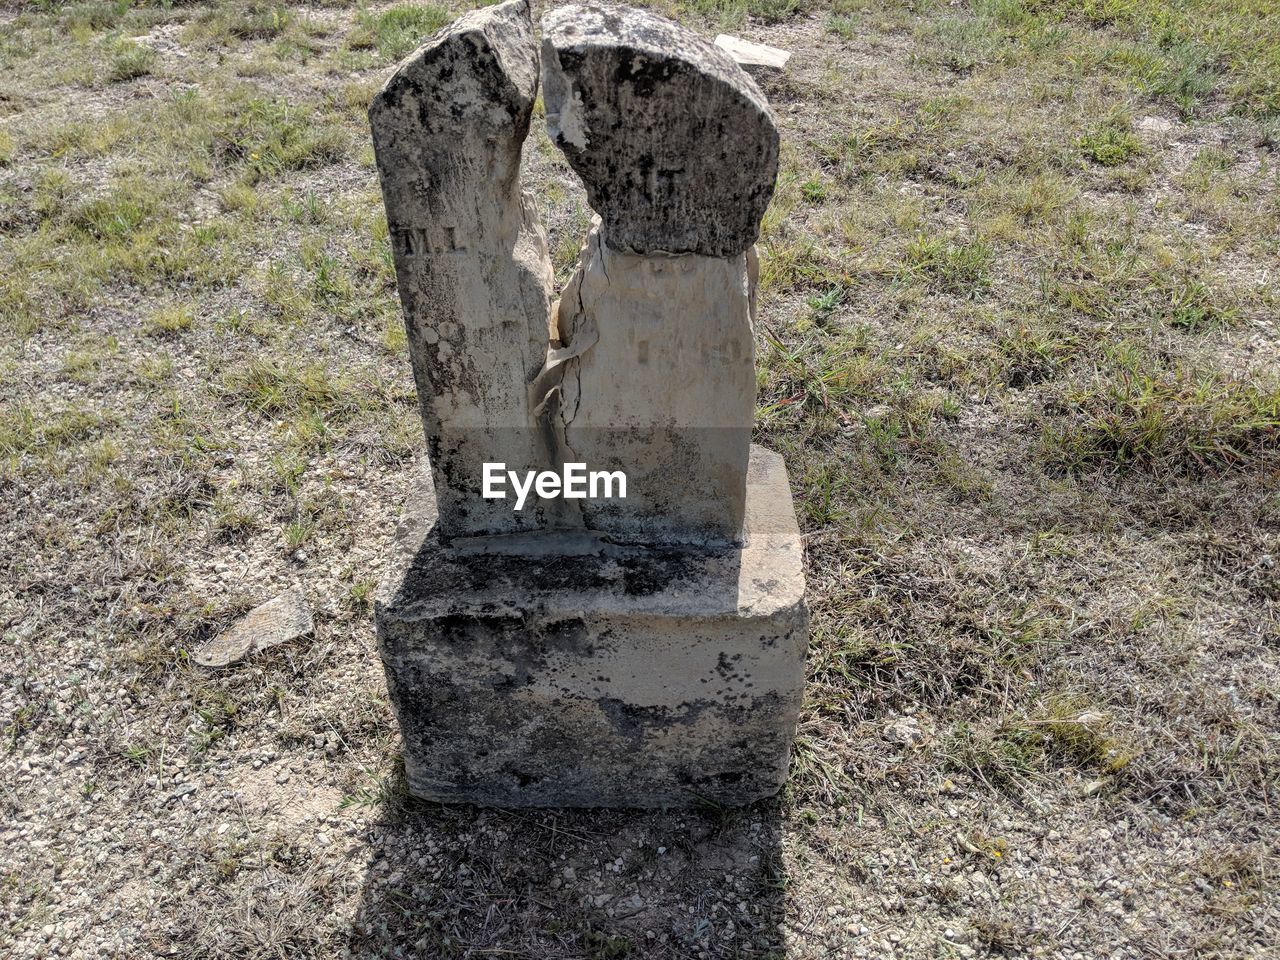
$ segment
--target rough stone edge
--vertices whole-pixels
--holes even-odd
[[[771,568],[791,582],[786,594],[792,598],[772,608],[739,607],[736,616],[775,616],[785,609],[800,610],[807,619],[807,586],[804,569],[804,546],[790,490],[785,462],[780,454],[753,443],[747,473],[747,543],[724,551],[707,551],[707,558],[751,551],[762,553],[780,542],[795,547],[786,569]],[[403,618],[432,616],[427,598],[414,601],[396,600],[400,585],[431,538],[438,514],[430,465],[423,459],[415,467],[416,480],[410,487],[406,503],[393,536],[391,556],[374,595],[374,624],[397,609],[404,609]],[[465,556],[483,553],[534,560],[551,555],[606,557],[621,554],[639,558],[653,552],[682,552],[680,548],[615,547],[599,537],[549,534],[485,538],[483,545],[468,545],[459,551],[436,541],[431,552]],[[752,496],[753,481],[769,471],[772,464],[785,494],[773,498]],[[700,614],[693,604],[670,615],[683,617],[703,615],[715,618],[735,614],[729,610]],[[637,603],[634,615],[652,615],[662,594],[655,594],[650,607]],[[548,548],[547,541],[566,548],[564,553]],[[410,613],[406,606],[418,608]]]
[[[776,189],[782,158],[781,132],[772,106],[751,74],[725,49],[705,36],[666,18],[643,9],[596,3],[570,5],[554,8],[542,16],[541,62],[543,98],[548,135],[576,171],[574,159],[568,149],[585,150],[587,146],[580,110],[572,110],[578,95],[560,63],[559,49],[618,46],[600,37],[564,43],[558,48],[552,32],[575,24],[584,11],[599,11],[633,19],[652,21],[682,43],[686,42],[704,58],[701,65],[691,57],[682,57],[670,47],[646,41],[642,35],[632,48],[651,56],[681,59],[700,70],[704,65],[717,68],[703,73],[721,83],[760,110],[773,134],[772,161],[773,170],[768,199],[761,211],[750,239],[742,249],[735,252],[704,250],[625,249],[631,253],[644,256],[677,256],[689,253],[699,253],[706,256],[735,256],[752,249],[759,240],[762,223]],[[595,186],[583,180],[590,199],[594,199]],[[552,93],[553,88],[566,94],[562,103],[560,93]]]
[[[544,55],[549,50],[612,46],[616,44],[599,37],[564,38],[559,48],[556,44],[557,32],[580,23],[583,11],[598,10],[635,20],[652,21],[666,31],[677,34],[692,47],[692,51],[705,57],[707,65],[719,68],[709,75],[742,93],[770,119],[776,128],[777,120],[770,104],[758,84],[726,50],[701,34],[648,10],[605,3],[567,4],[551,9],[541,18],[542,48]],[[651,56],[669,58],[675,56],[694,62],[671,48],[652,41],[641,33],[626,39],[626,44]]]
[[[487,44],[499,60],[503,62],[501,45],[492,43],[486,33],[510,7],[521,8],[529,24],[533,42],[533,83],[529,100],[530,111],[536,99],[541,77],[541,65],[538,57],[539,39],[533,24],[531,0],[505,0],[505,2],[468,11],[440,29],[401,60],[396,69],[373,96],[368,111],[371,123],[376,123],[376,115],[384,109],[386,97],[414,71],[420,68],[428,56],[451,40],[468,35],[473,35]],[[514,82],[518,74],[503,61],[504,74]]]

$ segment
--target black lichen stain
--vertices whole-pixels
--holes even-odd
[[[585,699],[579,697],[517,698],[500,688],[458,684],[448,675],[406,663],[388,680],[416,777],[439,794],[468,802],[591,805],[626,805],[640,796],[679,799],[691,795],[720,802],[773,793],[777,761],[785,754],[790,733],[778,719],[787,712],[787,702],[774,693],[736,703],[700,699],[669,707],[634,705],[615,698]],[[736,735],[725,739],[709,735],[714,730],[734,730]]]
[[[473,593],[490,594],[499,589],[509,596],[536,596],[550,592],[561,593],[613,592],[620,589],[626,597],[649,597],[706,579],[708,560],[722,555],[732,557],[737,552],[728,547],[720,551],[671,548],[623,548],[598,556],[528,556],[492,553],[458,553],[441,546],[437,529],[433,529],[417,549],[398,592],[401,601],[422,597],[446,597]],[[447,477],[457,458],[441,457],[439,471]]]
[[[648,97],[666,85],[680,72],[688,72],[688,68],[679,61],[663,57],[658,58],[636,49],[627,49],[620,53],[613,75],[613,81],[616,86],[626,83],[631,84],[636,94],[641,97]]]

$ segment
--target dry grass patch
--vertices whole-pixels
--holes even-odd
[[[34,958],[75,947],[108,956],[148,947],[182,955],[642,957],[651,960],[1009,953],[1260,956],[1278,938],[1266,895],[1275,884],[1277,559],[1280,555],[1274,258],[1277,229],[1274,0],[1243,11],[1225,1],[1058,0],[659,0],[654,9],[795,52],[784,76],[763,81],[783,130],[782,174],[761,235],[758,440],[785,454],[805,537],[813,630],[801,731],[787,793],[754,809],[673,814],[443,810],[409,800],[370,625],[371,594],[423,445],[364,110],[393,60],[471,4],[131,3],[26,4],[0,15],[0,627],[12,683],[0,684],[7,870],[0,954]],[[195,672],[188,651],[246,610],[294,584],[313,602],[315,634],[220,675]],[[560,280],[575,263],[590,211],[537,115],[524,171],[546,220]]]

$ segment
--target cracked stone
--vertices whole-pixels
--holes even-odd
[[[546,355],[553,272],[546,237],[533,200],[521,187],[520,160],[538,86],[538,50],[527,0],[510,1],[462,15],[403,62],[370,104],[370,120],[414,372],[440,507],[439,520],[442,537],[500,535],[540,529],[548,524],[544,505],[536,502],[517,513],[508,501],[479,498],[484,461],[502,461],[524,469],[546,469],[548,453],[526,387],[542,366]]]
[[[585,183],[591,207],[602,217],[604,240],[615,250],[639,253],[694,253],[717,257],[740,256],[753,244],[774,189],[778,165],[779,135],[765,96],[729,53],[688,29],[646,11],[588,3],[557,8],[543,17],[543,92],[549,133]]]

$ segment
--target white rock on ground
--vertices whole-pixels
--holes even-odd
[[[728,34],[720,34],[715,39],[715,44],[725,50],[747,73],[773,73],[782,71],[791,57],[791,52],[767,45],[755,43]]]
[[[193,658],[200,666],[212,668],[226,667],[238,662],[253,654],[288,642],[311,633],[314,628],[311,609],[301,588],[294,587],[255,608],[224,631],[198,648]]]

